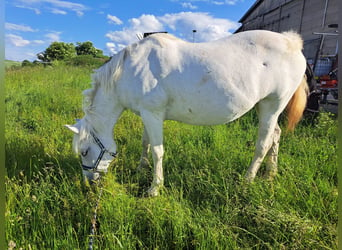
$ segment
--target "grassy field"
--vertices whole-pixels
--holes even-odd
[[[6,69],[9,68],[14,67],[12,66],[17,67],[21,65],[21,62],[13,61],[9,60],[5,60],[5,63],[4,64]]]
[[[327,113],[321,113],[316,124],[312,125],[301,123],[294,134],[284,134],[281,139],[278,177],[271,183],[258,176],[254,183],[246,185],[243,178],[253,154],[257,125],[256,114],[252,111],[241,119],[226,125],[206,127],[186,125],[170,121],[165,122],[165,189],[159,198],[146,198],[146,191],[151,180],[149,170],[142,172],[135,171],[140,159],[142,127],[141,119],[129,112],[124,113],[114,131],[118,147],[119,156],[113,163],[110,171],[103,179],[103,191],[98,212],[99,226],[94,242],[94,249],[337,249],[337,162],[336,141],[337,121]],[[10,249],[87,249],[89,229],[98,188],[83,184],[79,160],[71,151],[72,135],[63,125],[73,123],[75,118],[82,118],[82,100],[81,91],[89,87],[91,68],[66,67],[62,65],[55,67],[38,67],[7,70],[5,78],[6,82],[6,166],[7,170],[6,187],[6,238]]]

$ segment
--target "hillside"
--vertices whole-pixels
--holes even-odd
[[[5,68],[8,68],[14,66],[21,66],[21,62],[9,60],[5,60]]]

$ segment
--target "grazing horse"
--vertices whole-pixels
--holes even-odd
[[[74,151],[81,156],[84,175],[95,180],[101,172],[106,172],[110,162],[115,158],[117,147],[113,138],[113,128],[124,110],[129,109],[141,117],[144,125],[144,132],[142,138],[141,166],[145,165],[149,149],[151,148],[154,166],[152,183],[148,193],[152,196],[158,195],[164,181],[162,164],[163,154],[163,120],[174,120],[195,125],[212,125],[228,123],[240,117],[256,106],[259,120],[259,128],[254,157],[246,174],[247,180],[252,181],[255,177],[262,161],[268,155],[266,175],[273,177],[277,171],[278,146],[281,131],[277,121],[279,116],[287,106],[288,127],[291,131],[301,118],[307,100],[307,85],[305,77],[306,61],[301,51],[303,43],[299,35],[293,32],[277,33],[259,30],[239,33],[213,42],[203,43],[189,43],[168,34],[155,34],[128,46],[113,57],[92,75],[92,88],[84,91],[84,110],[85,116],[74,125],[65,125],[75,133],[73,143]]]

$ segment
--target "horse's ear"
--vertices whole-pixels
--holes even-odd
[[[64,126],[76,134],[79,134],[79,128],[77,126],[73,125],[64,125]]]

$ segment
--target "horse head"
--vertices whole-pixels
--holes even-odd
[[[99,132],[94,130],[85,119],[80,119],[82,120],[77,120],[77,123],[73,125],[64,125],[74,133],[73,144],[73,149],[76,154],[80,155],[82,163],[82,168],[84,177],[91,181],[99,179],[101,173],[106,173],[111,162],[116,156],[116,146],[114,140],[110,141],[107,137],[102,136]]]

